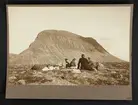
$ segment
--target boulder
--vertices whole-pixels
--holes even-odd
[[[49,68],[47,67],[45,67],[41,70],[44,71],[49,71]]]
[[[104,65],[103,64],[98,62],[98,70],[102,70],[105,69]]]
[[[45,65],[36,64],[32,66],[31,70],[41,70],[47,65]]]
[[[9,82],[14,82],[17,78],[15,76],[11,76],[10,78],[9,76]]]
[[[80,73],[82,72],[78,69],[72,69],[72,73]]]
[[[19,80],[17,83],[21,85],[25,85],[26,84],[25,80]]]

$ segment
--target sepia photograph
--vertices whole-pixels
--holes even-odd
[[[133,5],[107,5],[103,6],[89,5],[72,6],[66,5],[51,5],[35,6],[13,5],[7,5],[8,42],[8,51],[7,56],[8,60],[7,65],[7,87],[15,87],[19,86],[28,87],[43,86],[66,87],[88,87],[92,89],[92,87],[100,87],[104,86],[113,87],[118,87],[120,86],[129,87],[129,94],[131,98],[131,94],[131,39],[132,6]],[[7,89],[7,93],[9,92]]]

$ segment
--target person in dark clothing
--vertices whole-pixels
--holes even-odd
[[[88,70],[88,60],[86,59],[84,54],[82,54],[80,59],[79,60],[78,65],[78,69],[84,70]],[[81,63],[81,67],[80,65]]]
[[[66,68],[69,68],[70,66],[70,62],[69,64],[68,59],[65,59],[66,64]]]

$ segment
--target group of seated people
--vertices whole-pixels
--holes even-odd
[[[84,70],[98,70],[98,62],[96,63],[93,62],[90,58],[91,57],[85,58],[85,56],[86,55],[82,54],[80,59],[79,59],[77,66],[76,64],[76,59],[75,58],[70,62],[69,63],[68,59],[65,59],[66,64],[66,68],[76,68],[76,65],[77,67],[77,69]]]

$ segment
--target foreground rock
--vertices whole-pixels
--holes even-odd
[[[25,80],[19,80],[17,83],[20,85],[25,85],[26,84]]]

